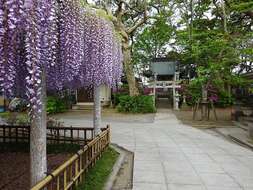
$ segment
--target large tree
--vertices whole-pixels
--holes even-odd
[[[99,0],[95,1],[97,6],[107,11],[108,13],[113,15],[113,22],[116,29],[122,38],[122,46],[124,62],[124,72],[126,76],[128,82],[129,88],[129,92],[131,96],[139,95],[138,87],[136,83],[135,76],[134,63],[132,57],[132,52],[131,52],[134,41],[132,41],[137,31],[142,29],[142,28],[150,18],[161,9],[164,9],[168,4],[168,0],[158,1],[153,0],[149,1],[145,0],[144,1],[136,0],[110,0],[104,1]]]
[[[170,20],[171,12],[172,11],[167,10],[165,11],[161,11],[157,14],[152,17],[154,18],[149,20],[149,21],[143,30],[139,31],[135,38],[131,39],[134,41],[132,48],[133,61],[136,66],[136,68],[139,68],[139,73],[141,76],[142,72],[140,71],[145,71],[146,66],[148,66],[150,62],[153,58],[164,57],[166,57],[169,51],[171,51],[171,46],[174,33],[174,27]]]
[[[195,76],[197,81],[203,84],[211,83],[218,88],[219,93],[231,100],[230,87],[232,85],[244,84],[242,79],[238,76],[237,72],[244,72],[251,69],[252,59],[252,20],[250,16],[251,10],[248,6],[252,7],[252,3],[247,1],[220,1],[210,0],[206,1],[184,0],[185,1],[179,0],[177,3],[177,8],[180,13],[179,22],[180,26],[177,30],[177,39],[176,43],[180,52],[183,54],[183,62],[190,70],[194,70]]]

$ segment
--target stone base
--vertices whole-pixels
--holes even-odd
[[[249,137],[253,139],[253,125],[252,125],[248,127],[249,133]]]
[[[191,107],[189,106],[185,103],[184,102],[181,106],[180,110],[185,111],[191,110]]]

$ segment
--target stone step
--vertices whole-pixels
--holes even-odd
[[[242,120],[250,122],[253,122],[253,117],[243,117]]]
[[[94,103],[92,102],[89,102],[85,103],[78,103],[72,106],[72,109],[75,110],[93,110]]]

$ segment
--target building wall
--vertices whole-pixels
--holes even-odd
[[[0,96],[0,112],[3,112],[4,110],[4,100],[3,96]]]
[[[105,85],[102,85],[100,88],[100,99],[103,105],[109,105],[111,101],[111,88]],[[91,92],[87,93],[87,89],[80,89],[76,91],[76,98],[77,102],[93,102],[93,92]],[[88,94],[90,95],[87,95]]]
[[[0,106],[4,106],[4,100],[3,96],[0,96]]]
[[[104,85],[102,86],[101,87],[101,93],[100,91],[101,95],[101,99],[100,97],[102,103],[105,104],[109,104],[111,100],[111,88],[105,85]]]

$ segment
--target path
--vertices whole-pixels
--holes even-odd
[[[172,112],[168,111],[159,110],[155,117],[154,122],[118,122],[112,121],[112,142],[131,150],[135,153],[134,172],[134,190],[253,190],[253,152],[230,142],[197,129],[181,124]],[[74,125],[73,121],[69,120],[65,120],[65,122]]]

